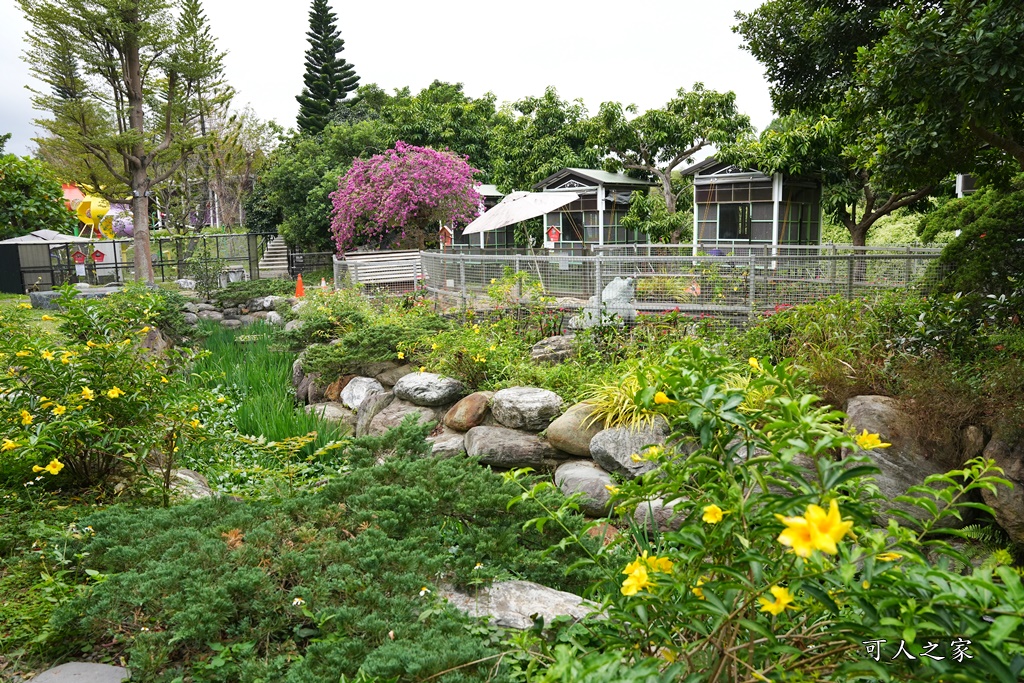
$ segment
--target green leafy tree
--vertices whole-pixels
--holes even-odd
[[[854,95],[856,102],[870,111],[881,111],[878,139],[886,172],[893,175],[922,168],[937,168],[958,171],[974,170],[977,149],[983,145],[1000,151],[1015,163],[1019,172],[1024,166],[1024,5],[1015,0],[945,0],[940,2],[919,0],[899,3],[880,17],[887,31],[881,39],[860,51]]]
[[[502,192],[530,189],[535,183],[565,167],[594,168],[600,166],[603,155],[598,147],[591,141],[594,124],[581,100],[571,102],[561,99],[554,87],[548,87],[542,97],[528,97],[503,107],[497,115],[491,139],[492,180]]]
[[[108,192],[126,188],[131,192],[134,221],[134,262],[136,278],[153,283],[149,228],[149,200],[152,189],[172,176],[195,149],[199,135],[195,129],[197,93],[201,91],[201,67],[180,40],[183,30],[176,25],[172,1],[160,0],[19,0],[19,5],[32,27],[26,37],[28,47],[26,58],[34,75],[51,89],[36,92],[32,104],[52,117],[37,122],[72,153],[92,156],[119,185]]]
[[[23,235],[38,230],[46,229],[70,232],[75,223],[72,215],[64,206],[61,184],[52,171],[43,163],[29,158],[8,154],[0,156],[0,240]]]
[[[638,116],[630,117],[638,112],[634,104],[626,107],[614,102],[603,103],[597,116],[596,141],[612,153],[605,163],[608,170],[616,171],[624,169],[655,177],[660,183],[668,215],[675,213],[679,192],[685,192],[685,187],[673,188],[672,173],[700,150],[710,145],[721,146],[735,142],[739,136],[751,130],[749,117],[740,114],[736,108],[734,92],[720,93],[707,89],[698,82],[690,92],[680,87],[676,96],[662,108],[649,110]],[[674,241],[681,239],[681,231],[675,230],[673,236]]]
[[[356,90],[359,79],[352,65],[338,55],[344,50],[344,43],[336,24],[336,16],[329,6],[327,0],[313,0],[309,15],[308,47],[305,57],[304,89],[296,98],[300,106],[297,122],[299,130],[304,133],[320,133],[332,118],[334,112],[351,91]]]
[[[6,144],[10,139],[12,135],[11,133],[7,133],[0,135],[0,154],[3,154]]]

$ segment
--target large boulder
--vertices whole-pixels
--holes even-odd
[[[120,683],[130,677],[130,671],[125,668],[106,664],[86,662],[68,662],[43,672],[31,680],[35,683]]]
[[[280,314],[275,311],[269,311],[263,319],[269,324],[276,326],[282,326],[286,323],[283,318]]]
[[[993,460],[997,466],[1003,469],[1003,477],[1013,484],[1012,488],[999,484],[994,491],[982,491],[983,501],[992,509],[996,521],[1015,543],[1024,543],[1024,437],[1007,430],[997,430],[984,451],[984,457]]]
[[[653,445],[664,445],[669,435],[669,429],[667,421],[659,415],[652,426],[635,428],[619,427],[602,430],[590,440],[590,451],[594,461],[606,470],[633,479],[656,468],[656,463],[643,458],[646,447]]]
[[[306,411],[319,417],[327,421],[334,422],[344,425],[354,431],[357,415],[345,405],[337,402],[324,402],[305,406]]]
[[[367,377],[354,377],[346,385],[340,394],[341,401],[349,408],[356,411],[368,395],[383,392],[384,388],[382,384],[375,379]]]
[[[151,326],[142,342],[142,347],[147,349],[153,354],[157,356],[164,356],[172,346],[171,342],[165,338],[160,329]]]
[[[392,387],[403,377],[416,371],[412,366],[408,364],[396,365],[375,374],[374,378],[386,387]]]
[[[464,385],[457,380],[432,373],[422,372],[408,374],[398,380],[394,386],[394,393],[399,398],[419,406],[430,407],[449,405],[458,400],[465,392]]]
[[[183,315],[184,322],[189,325],[193,326],[197,325],[200,319],[197,314],[190,312],[184,312]]]
[[[197,315],[201,320],[214,321],[224,321],[224,314],[219,311],[213,310],[205,310],[201,310]]]
[[[426,438],[431,445],[432,454],[436,457],[449,458],[462,456],[466,456],[465,438],[465,434],[461,432],[450,429],[446,427],[439,434]]]
[[[395,398],[393,392],[380,392],[382,393],[372,394],[365,399],[360,406],[357,412],[357,418],[355,430],[355,436],[360,437],[368,434],[372,420],[383,410],[388,407]]]
[[[243,325],[243,321],[238,319],[232,318],[226,318],[220,320],[220,325],[228,329],[240,329]]]
[[[511,429],[522,429],[534,431],[544,430],[561,411],[563,402],[560,396],[549,390],[531,387],[513,387],[496,392],[491,400],[491,411],[498,423]]]
[[[573,342],[573,335],[558,335],[543,339],[535,344],[531,349],[531,360],[540,363],[558,363],[570,358],[574,353]]]
[[[560,450],[577,456],[590,457],[591,453],[590,446],[591,441],[603,428],[599,420],[584,427],[589,422],[595,406],[585,402],[576,404],[571,407],[548,426],[545,433],[549,443]]]
[[[292,369],[292,384],[297,389],[305,373],[304,371],[301,356],[293,362]]]
[[[671,531],[678,531],[685,520],[682,514],[676,512],[676,506],[685,500],[681,498],[666,502],[662,497],[641,502],[634,512],[634,522],[641,527],[646,527],[652,531],[657,530],[664,532]]]
[[[325,397],[328,401],[337,402],[341,402],[341,396],[342,392],[350,381],[355,378],[355,375],[345,375],[340,377],[330,384],[328,386],[325,391]]]
[[[494,396],[494,392],[482,391],[471,394],[460,400],[448,410],[444,418],[444,422],[447,427],[464,432],[483,424],[489,412],[489,401]]]
[[[446,598],[453,607],[473,617],[488,618],[498,627],[526,630],[534,626],[534,617],[541,617],[547,625],[558,617],[567,616],[580,620],[594,614],[598,606],[574,594],[557,590],[527,581],[514,580],[493,583],[491,586],[470,592],[463,592],[450,588],[441,588],[438,592],[439,597]]]
[[[197,500],[214,496],[214,493],[205,477],[201,474],[189,469],[183,468],[172,470],[170,484],[171,492],[182,498]]]
[[[503,468],[530,467],[544,466],[547,462],[559,457],[559,452],[544,440],[533,434],[502,427],[479,426],[467,431],[465,445],[468,456],[479,457],[482,464]]]
[[[564,463],[555,470],[554,481],[564,495],[569,496],[579,493],[582,497],[580,504],[580,509],[583,514],[592,517],[603,517],[607,515],[610,509],[611,493],[607,487],[614,485],[611,476],[592,461],[579,460]]]
[[[417,405],[407,401],[397,398],[379,412],[370,422],[367,435],[380,435],[395,427],[399,426],[408,416],[414,415],[419,422],[423,423],[436,422],[442,417],[443,412],[434,407]]]
[[[890,501],[899,496],[905,495],[910,487],[923,484],[927,476],[944,473],[957,466],[957,447],[952,443],[946,448],[927,449],[917,437],[912,417],[902,410],[896,400],[890,397],[869,395],[850,398],[847,404],[847,427],[859,434],[865,430],[872,434],[877,433],[882,441],[890,443],[890,447],[862,451],[881,471],[873,478],[884,498]],[[919,507],[903,503],[892,503],[894,507],[922,520],[930,518],[929,514]],[[938,526],[959,527],[967,523],[947,516]],[[888,515],[881,514],[878,521],[884,525],[888,523]],[[843,451],[844,458],[852,454],[848,451]]]
[[[321,373],[309,373],[305,378],[307,383],[306,402],[311,404],[316,403],[324,402],[326,390],[329,385],[322,377]]]

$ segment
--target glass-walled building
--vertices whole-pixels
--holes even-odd
[[[621,219],[628,213],[630,197],[633,191],[647,192],[654,183],[620,174],[591,169],[565,168],[534,185],[534,191],[549,192],[573,192],[581,197],[557,211],[544,215],[544,247],[555,251],[581,254],[590,247],[617,244],[647,244],[647,235],[621,226]]]
[[[791,245],[818,245],[821,237],[821,183],[815,178],[778,173],[769,176],[758,171],[744,169],[719,161],[713,157],[687,168],[683,173],[693,178],[694,192],[694,247],[709,253],[727,253],[746,254],[752,245],[759,248]]]

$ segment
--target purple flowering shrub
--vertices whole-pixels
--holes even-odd
[[[414,146],[398,141],[393,149],[367,159],[356,159],[349,171],[339,179],[338,190],[330,195],[333,205],[332,234],[339,253],[364,245],[382,248],[404,238],[415,231],[426,232],[439,221],[468,223],[479,214],[480,198],[474,187],[477,183],[472,176],[479,171],[469,165],[466,157],[460,157],[450,152]]]

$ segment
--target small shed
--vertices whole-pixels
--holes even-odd
[[[587,247],[617,244],[647,244],[647,235],[621,226],[621,220],[628,212],[631,193],[635,191],[646,192],[655,183],[601,170],[566,167],[539,182],[532,189],[542,192],[572,192],[580,195],[580,199],[569,204],[555,212],[544,215],[544,247],[555,250],[582,252]]]
[[[509,249],[514,248],[514,226],[510,226],[497,230],[468,235],[463,235],[464,226],[456,226],[453,245],[467,247],[501,249]],[[481,195],[481,205],[480,212],[483,213],[497,205],[505,195],[499,191],[494,184],[481,184],[474,189]]]
[[[682,174],[692,176],[694,188],[694,248],[746,254],[751,246],[818,245],[821,238],[821,181],[813,177],[776,173],[768,175],[756,170],[740,168],[711,157],[684,170]]]
[[[103,251],[109,262],[113,262],[113,252],[105,253],[115,246],[111,243],[100,245],[97,240],[62,234],[52,230],[39,230],[26,235],[0,241],[0,293],[24,294],[30,288],[40,291],[48,291],[63,284],[67,271],[75,272],[70,256],[76,250],[91,254],[95,250]],[[91,250],[90,243],[95,245]]]

